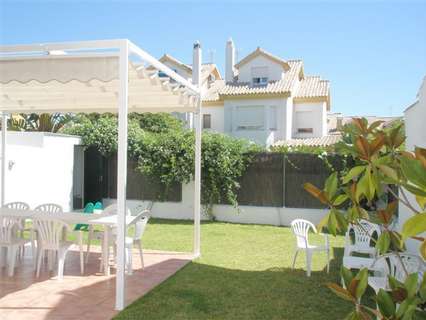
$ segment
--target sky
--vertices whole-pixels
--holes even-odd
[[[18,1],[0,0],[0,45],[48,42],[127,38],[154,56],[159,57],[166,52],[187,63],[192,63],[192,44],[198,39],[202,45],[204,62],[215,61],[224,77],[225,43],[230,36],[236,44],[239,60],[259,46],[284,59],[303,59],[306,75],[319,75],[331,83],[331,111],[350,116],[370,115],[389,116],[402,115],[404,109],[415,101],[417,92],[426,73],[426,1],[321,1],[168,1],[110,1],[106,0],[76,1],[65,0],[49,1]]]

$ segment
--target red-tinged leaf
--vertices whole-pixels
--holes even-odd
[[[426,149],[418,147],[415,148],[415,153],[416,159],[420,161],[423,167],[426,169]]]
[[[350,301],[354,303],[356,302],[355,298],[352,296],[351,295],[348,290],[345,289],[334,283],[329,283],[328,282],[327,287],[331,290],[338,296],[348,301]]]
[[[410,152],[406,151],[401,151],[400,154],[402,156],[410,159],[414,159],[412,160],[416,159],[414,154]]]
[[[373,130],[377,128],[386,121],[378,120],[374,122],[368,127],[368,130],[370,133],[374,131]]]
[[[324,192],[312,184],[310,183],[305,183],[303,186],[305,190],[316,198],[321,202],[328,205],[329,203],[327,197]]]
[[[385,210],[386,210],[386,212],[393,214],[391,215],[395,214],[396,210],[398,206],[398,202],[399,201],[395,200],[391,202],[387,205],[387,206]]]
[[[355,144],[355,146],[359,154],[360,158],[364,159],[365,160],[369,160],[370,156],[369,144],[366,138],[362,136],[360,136],[356,139]]]
[[[385,225],[389,225],[392,219],[392,214],[389,213],[384,210],[378,210],[377,214],[380,221]]]
[[[398,302],[396,303],[401,303],[402,301],[406,299],[407,295],[407,290],[406,290],[403,288],[397,288],[393,290],[392,290],[391,294],[394,301]]]
[[[367,133],[367,125],[368,123],[366,119],[364,118],[352,118],[352,123],[363,133]]]
[[[380,151],[380,150],[383,146],[385,142],[385,135],[382,133],[378,133],[376,137],[371,143],[369,148],[370,150],[370,154],[372,155]]]
[[[360,281],[359,279],[355,278],[353,278],[349,285],[347,289],[351,295],[355,298],[357,298],[356,294],[356,290],[358,285]]]

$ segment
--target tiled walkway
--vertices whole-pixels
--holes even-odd
[[[114,310],[115,286],[115,279],[114,275],[107,277],[99,273],[99,253],[91,254],[89,263],[86,267],[84,276],[80,276],[79,263],[79,255],[77,251],[70,251],[65,264],[64,278],[62,281],[55,279],[56,271],[50,275],[46,263],[39,278],[36,278],[33,270],[31,257],[27,257],[16,267],[14,278],[8,278],[6,268],[0,269],[0,320],[8,320],[59,319],[63,320],[88,319],[92,320],[109,319],[116,314]],[[186,254],[144,250],[145,269],[141,270],[139,255],[134,250],[134,274],[127,277],[126,303],[130,303],[146,293],[172,275],[191,260],[191,254]],[[112,274],[116,270],[112,268]]]

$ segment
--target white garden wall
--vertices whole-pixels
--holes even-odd
[[[292,220],[299,218],[308,220],[315,224],[318,224],[327,211],[322,209],[304,209],[296,208],[244,206],[239,206],[239,211],[232,206],[228,205],[215,205],[212,212],[218,221],[241,223],[279,225],[289,226]],[[155,202],[152,211],[152,216],[157,218],[180,219],[193,219],[193,182],[182,186],[182,202]],[[132,209],[141,204],[145,205],[144,201],[134,200],[128,200],[128,207]],[[115,202],[115,199],[104,199],[104,206]]]
[[[56,203],[62,206],[65,211],[72,211],[73,193],[73,185],[74,145],[80,145],[80,137],[47,133],[35,132],[8,132],[7,140],[7,156],[6,189],[5,202],[20,201],[27,202],[32,208],[43,203]]]

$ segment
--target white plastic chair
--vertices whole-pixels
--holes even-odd
[[[146,228],[146,226],[150,218],[150,210],[146,209],[137,215],[137,218],[133,222],[135,229],[133,237],[126,237],[125,243],[126,249],[126,255],[127,269],[129,274],[132,274],[133,270],[133,247],[136,245],[139,251],[141,262],[142,269],[144,268],[144,264],[142,242],[142,237]]]
[[[368,284],[377,294],[380,289],[389,290],[388,276],[394,276],[398,281],[403,282],[406,280],[407,275],[404,270],[404,266],[408,274],[413,273],[424,272],[426,267],[425,264],[419,256],[407,253],[399,253],[400,258],[394,253],[390,253],[378,257],[375,261],[373,265],[375,270],[379,270],[380,275],[374,276],[370,276],[368,279]]]
[[[61,213],[63,212],[63,208],[59,205],[52,203],[46,203],[38,206],[33,209],[36,211],[48,213]]]
[[[344,256],[350,256],[354,253],[368,254],[372,258],[376,257],[377,253],[376,249],[372,240],[374,236],[376,240],[380,236],[381,232],[379,225],[370,222],[366,220],[360,220],[358,224],[350,224],[347,233],[346,231],[345,242]],[[350,237],[351,229],[354,233],[354,242],[352,245]]]
[[[59,205],[52,203],[43,203],[45,204],[41,204],[34,208],[34,212],[35,211],[48,214],[53,213],[62,213],[63,211],[62,207]],[[36,229],[33,227],[30,231],[30,236],[31,244],[33,252],[33,256],[35,257],[34,261],[34,265],[35,269],[37,266],[37,262],[39,253],[39,248],[37,243],[37,250],[35,251],[35,246],[34,242],[37,240],[38,242]]]
[[[49,270],[52,271],[56,253],[58,256],[58,279],[63,279],[64,268],[64,264],[67,252],[73,243],[65,240],[64,235],[65,230],[72,230],[69,226],[62,221],[46,217],[42,219],[38,218],[33,220],[34,226],[37,231],[38,239],[39,253],[37,259],[37,277],[39,277],[42,260],[45,253],[48,253]],[[80,238],[80,264],[81,274],[84,274],[84,258],[82,254],[82,243]]]
[[[306,220],[301,219],[297,219],[292,221],[291,226],[292,230],[296,237],[297,242],[295,255],[294,256],[292,267],[294,269],[296,261],[297,256],[300,250],[306,251],[307,276],[310,277],[311,273],[311,267],[312,255],[314,251],[325,251],[327,254],[327,274],[329,271],[329,267],[330,253],[328,236],[326,234],[322,234],[325,238],[325,246],[310,245],[308,237],[309,231],[311,228],[314,233],[318,233],[314,225],[310,222]]]
[[[9,202],[11,203],[4,204],[3,207],[5,208],[17,210],[28,210],[31,208],[30,207],[27,203],[23,202]],[[30,231],[30,229],[25,227],[26,219],[21,219],[20,224],[20,233],[21,238],[24,238],[24,232],[26,231]],[[25,246],[21,246],[23,247],[20,247],[21,255],[22,258],[24,255]],[[33,257],[34,255],[34,248],[32,248],[33,250]]]
[[[102,240],[104,234],[103,231],[97,230],[95,230],[93,225],[89,225],[89,231],[88,235],[87,246],[85,262],[87,264],[89,259],[91,243],[92,239],[98,240]],[[108,206],[99,213],[92,213],[95,214],[109,215],[113,215],[117,214],[117,204],[115,203]],[[131,211],[128,207],[126,213],[127,215],[131,215]],[[101,266],[100,270],[102,271],[102,267],[103,265],[101,261]],[[114,229],[113,232],[114,234]]]
[[[19,248],[23,246],[27,241],[19,237],[18,234],[21,224],[21,218],[4,217],[0,217],[0,266],[3,266],[4,254],[3,250],[7,249],[8,273],[9,277],[13,276],[17,256],[17,252]]]

